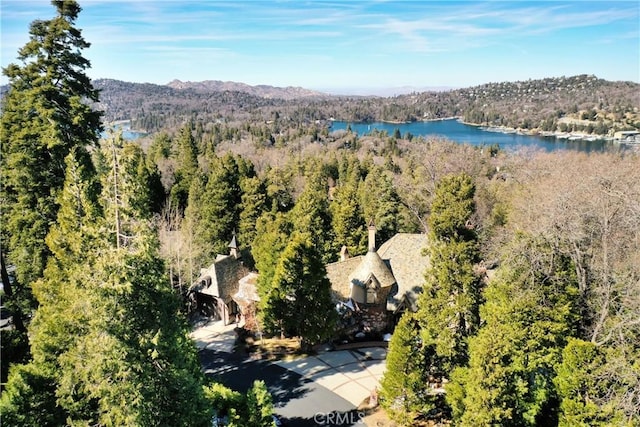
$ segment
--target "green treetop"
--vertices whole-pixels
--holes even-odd
[[[105,160],[106,169],[112,171],[103,175],[102,209],[95,209],[91,203],[91,185],[83,185],[81,168],[70,163],[67,181],[62,194],[58,225],[53,227],[48,239],[55,257],[51,259],[43,277],[33,287],[40,304],[31,327],[33,360],[25,365],[17,365],[10,373],[6,391],[0,401],[4,422],[11,425],[152,425],[199,426],[210,425],[212,410],[203,389],[204,380],[194,346],[188,337],[186,321],[179,314],[180,302],[167,281],[165,267],[158,253],[159,245],[155,231],[150,222],[149,195],[138,165],[147,163],[138,148],[106,141],[105,152],[114,154]],[[95,216],[104,211],[104,217]]]
[[[187,123],[181,129],[177,137],[174,156],[176,161],[175,181],[171,189],[171,203],[179,208],[179,210],[184,210],[187,204],[189,189],[194,177],[198,172],[198,153],[196,144],[191,129],[191,123]]]
[[[401,227],[402,221],[401,205],[399,198],[391,180],[382,168],[377,166],[372,168],[364,180],[359,184],[360,202],[363,212],[363,217],[367,219],[373,219],[377,229],[377,238],[382,242],[386,241],[395,235]]]
[[[338,253],[342,245],[346,245],[350,253],[357,254],[366,251],[366,234],[365,219],[364,219],[357,190],[359,181],[356,179],[351,179],[336,187],[330,207],[333,232],[335,239],[335,245],[334,252]]]
[[[424,395],[426,391],[425,386],[428,373],[424,368],[424,359],[422,345],[419,334],[419,325],[413,313],[407,311],[401,318],[395,329],[389,344],[389,350],[386,362],[386,369],[381,382],[380,398],[381,406],[385,409],[392,419],[402,425],[411,425],[415,417],[420,413],[426,412]]]
[[[281,333],[300,337],[302,348],[307,348],[311,345],[321,342],[331,336],[337,316],[331,297],[331,285],[326,276],[325,268],[317,250],[307,235],[296,233],[291,238],[288,244],[282,253],[275,271],[270,291],[266,296],[266,302],[263,309],[263,315],[266,323],[278,327]]]
[[[101,130],[101,113],[91,109],[88,104],[98,100],[98,93],[85,73],[90,64],[80,52],[89,46],[74,24],[81,9],[75,1],[53,1],[57,14],[53,19],[33,21],[29,29],[30,39],[18,52],[18,64],[11,64],[2,70],[9,82],[9,89],[3,100],[0,118],[0,140],[2,155],[0,159],[0,198],[3,208],[0,213],[1,232],[0,237],[0,264],[5,291],[4,303],[11,311],[17,332],[26,343],[25,321],[36,304],[31,291],[32,284],[41,277],[50,254],[45,239],[51,225],[55,222],[59,206],[57,196],[62,189],[65,176],[65,158],[75,148],[96,144]],[[2,373],[6,372],[7,365],[21,352],[4,346],[11,340],[3,339]],[[10,275],[8,266],[15,266],[15,272]]]
[[[185,213],[187,220],[192,221],[195,228],[194,235],[196,245],[202,248],[201,263],[206,264],[211,262],[217,254],[226,253],[228,244],[232,237],[233,233],[238,227],[242,193],[240,185],[241,177],[236,158],[230,154],[220,158],[215,158],[211,163],[211,170],[205,181],[203,190],[195,189],[193,185],[191,189],[198,193],[202,192],[200,197],[189,197],[189,205]],[[199,182],[202,186],[202,180],[194,181],[194,183]]]
[[[474,266],[479,260],[478,246],[476,234],[468,225],[475,208],[473,200],[475,189],[471,177],[465,174],[444,177],[437,186],[429,219],[430,237],[430,260],[431,266],[427,272],[425,285],[419,301],[419,317],[425,344],[434,346],[441,372],[445,376],[456,366],[464,365],[467,359],[466,348],[466,339],[475,333],[479,325],[479,307],[481,302],[480,287],[481,283],[480,278],[474,271]]]
[[[486,301],[481,310],[483,324],[476,336],[469,338],[469,366],[456,369],[452,379],[452,388],[448,388],[447,399],[452,404],[454,418],[462,425],[507,425],[516,426],[553,425],[558,422],[558,397],[553,381],[566,341],[577,332],[577,283],[571,262],[554,252],[553,248],[544,242],[521,237],[517,239],[507,248],[512,255],[502,265],[496,277],[486,289]]]
[[[303,191],[296,201],[295,205],[291,212],[291,222],[294,226],[294,230],[309,235],[313,243],[318,250],[323,261],[328,262],[337,257],[337,253],[333,251],[333,235],[331,223],[331,216],[329,208],[327,180],[325,176],[318,165],[314,165]]]
[[[90,47],[74,24],[81,9],[75,1],[53,1],[58,16],[51,19],[33,21],[30,27],[30,39],[18,53],[19,64],[11,64],[2,71],[9,78],[9,90],[4,99],[0,121],[3,154],[0,167],[3,205],[3,240],[8,248],[8,262],[15,265],[17,283],[27,287],[42,274],[49,253],[44,240],[51,224],[55,222],[58,206],[56,196],[62,187],[65,176],[65,157],[75,147],[83,147],[97,142],[101,128],[101,113],[90,109],[88,101],[98,101],[98,93],[85,73],[90,63],[81,55],[81,50]],[[24,292],[26,298],[30,292]]]

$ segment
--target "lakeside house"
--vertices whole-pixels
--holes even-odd
[[[633,143],[640,143],[640,131],[632,130],[628,130],[626,131],[618,131],[614,133],[614,141],[618,142]]]
[[[348,336],[359,334],[379,334],[386,331],[391,331],[405,310],[417,311],[417,301],[424,282],[424,274],[429,265],[429,257],[424,253],[428,243],[426,234],[398,233],[381,245],[376,250],[376,226],[370,223],[368,230],[369,234],[368,249],[367,254],[351,257],[343,247],[340,261],[326,265],[327,274],[332,286],[332,292],[343,321],[342,333]]]
[[[429,240],[426,234],[398,233],[376,248],[376,226],[370,223],[368,230],[369,235],[368,250],[366,254],[351,256],[343,246],[340,260],[326,265],[326,273],[331,285],[332,295],[341,319],[340,329],[335,333],[345,336],[354,337],[358,334],[373,335],[391,331],[405,310],[417,311],[417,302],[424,280],[424,274],[429,264],[429,257],[424,254]],[[189,289],[190,297],[201,314],[223,321],[226,325],[243,318],[246,328],[254,330],[257,326],[256,313],[259,300],[257,289],[258,273],[250,271],[242,261],[235,236],[229,245],[229,255],[219,255],[209,267],[201,269],[200,276]]]
[[[199,278],[189,287],[188,295],[199,312],[214,319],[221,320],[227,325],[237,320],[236,316],[241,314],[239,307],[233,296],[238,292],[240,280],[249,274],[250,270],[245,266],[240,256],[237,241],[234,235],[228,247],[230,251],[228,255],[219,254],[209,267],[201,269]]]

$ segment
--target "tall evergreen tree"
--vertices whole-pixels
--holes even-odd
[[[79,337],[86,333],[93,311],[88,308],[92,295],[83,284],[77,280],[95,261],[95,244],[100,238],[101,220],[97,197],[99,191],[95,183],[91,165],[84,150],[76,149],[66,158],[67,170],[65,183],[58,199],[60,206],[57,223],[52,226],[46,240],[52,253],[42,279],[33,283],[33,290],[39,305],[30,327],[32,361],[24,365],[14,365],[8,380],[6,390],[0,402],[0,411],[3,415],[3,421],[12,425],[61,425],[65,423],[66,413],[57,403],[57,388],[60,377],[59,358],[72,347]]]
[[[467,338],[475,333],[479,325],[479,309],[481,301],[480,287],[481,281],[474,268],[479,259],[477,236],[468,223],[475,210],[474,198],[475,188],[471,178],[465,174],[448,176],[442,179],[437,186],[429,220],[430,236],[430,267],[426,275],[426,281],[419,302],[419,316],[424,343],[435,347],[437,359],[432,362],[442,369],[441,375],[446,376],[454,367],[465,365],[467,358]]]
[[[380,392],[381,404],[393,420],[403,425],[411,425],[418,414],[427,412],[429,405],[424,399],[425,385],[428,373],[424,368],[424,358],[418,323],[412,312],[405,312],[396,326],[389,345],[389,350],[386,362],[386,369],[380,384],[381,388]]]
[[[3,100],[0,128],[2,151],[0,158],[0,199],[3,205],[1,216],[2,274],[6,297],[5,303],[12,312],[16,326],[24,332],[22,314],[28,314],[36,304],[31,292],[32,283],[42,276],[49,252],[44,240],[51,224],[55,222],[58,208],[57,194],[62,188],[65,177],[65,158],[74,147],[83,147],[97,142],[101,128],[101,113],[92,110],[87,102],[98,101],[98,94],[84,72],[90,65],[80,52],[89,46],[82,36],[81,31],[74,26],[81,9],[74,0],[52,1],[57,14],[53,19],[33,21],[29,29],[30,39],[18,52],[19,64],[11,64],[2,70],[9,81],[9,90]],[[3,369],[12,360],[8,351],[2,359]],[[8,265],[15,265],[15,277],[9,278]]]
[[[286,212],[293,208],[294,203],[293,196],[291,191],[293,186],[293,177],[290,168],[271,168],[267,167],[267,171],[265,172],[266,180],[266,187],[268,199],[271,201],[271,210],[282,212]]]
[[[454,417],[461,425],[501,425],[514,426],[555,425],[558,421],[558,396],[553,382],[567,339],[576,333],[578,316],[577,303],[578,287],[572,264],[568,259],[555,253],[551,245],[521,237],[508,248],[512,255],[502,266],[497,278],[486,289],[486,302],[482,308],[483,326],[475,337],[469,338],[469,367],[457,369],[452,377],[453,388],[448,389],[447,400],[452,404]]]
[[[181,251],[187,263],[189,272],[186,281],[187,285],[191,284],[197,277],[199,270],[199,266],[204,265],[202,262],[209,262],[212,260],[204,258],[205,249],[209,244],[198,237],[200,230],[200,224],[204,223],[203,216],[204,213],[202,207],[205,199],[204,197],[207,179],[206,175],[199,173],[194,178],[190,186],[187,207],[184,213],[184,219],[181,223],[180,236],[184,243],[182,246],[189,249]]]
[[[268,304],[268,298],[273,286],[273,280],[278,262],[282,253],[287,245],[289,236],[292,232],[292,226],[287,217],[287,215],[279,212],[267,212],[258,219],[256,226],[257,235],[252,246],[252,255],[255,262],[255,266],[259,273],[257,281],[257,288],[260,298],[260,306],[262,319],[264,324],[264,314]],[[271,323],[267,320],[267,324]]]
[[[58,221],[47,239],[55,256],[49,263],[43,279],[33,287],[40,304],[31,328],[33,361],[11,371],[7,388],[0,401],[4,422],[21,425],[206,425],[210,423],[211,409],[203,390],[203,378],[193,343],[188,339],[186,321],[178,315],[179,301],[167,281],[164,266],[158,254],[157,236],[150,222],[149,197],[138,166],[146,163],[139,150],[128,145],[120,146],[112,141],[106,141],[105,152],[114,154],[106,162],[111,172],[103,175],[103,218],[93,216],[101,210],[92,209],[90,186],[77,179],[81,168],[70,165]],[[32,406],[40,410],[27,410]]]
[[[425,285],[418,302],[417,323],[415,334],[419,336],[420,348],[419,362],[407,365],[409,378],[419,378],[434,385],[448,380],[456,367],[465,366],[467,361],[467,342],[479,326],[479,309],[481,301],[480,278],[473,269],[479,259],[476,234],[468,225],[475,210],[474,198],[475,188],[471,178],[465,174],[445,176],[437,186],[429,220],[430,238],[430,266],[426,273]],[[391,385],[393,380],[386,380],[385,397],[390,404],[411,397],[411,410],[419,416],[427,416],[430,411],[444,403],[441,393],[432,393],[429,388],[421,393]],[[391,360],[398,357],[391,352],[400,350],[390,349]],[[408,338],[407,329],[400,331]],[[390,413],[395,414],[392,406]]]
[[[238,236],[240,243],[246,247],[251,248],[256,237],[257,233],[256,228],[258,219],[266,210],[268,206],[268,202],[264,182],[257,177],[248,177],[241,181],[242,190],[240,211],[239,215]]]
[[[199,217],[199,221],[193,221],[195,228],[195,237],[196,243],[202,250],[201,263],[210,263],[218,254],[227,252],[227,246],[239,224],[239,215],[241,200],[241,190],[240,186],[241,178],[235,157],[229,154],[221,158],[217,158],[212,161],[211,170],[206,181],[203,196],[199,198],[190,198],[189,201],[195,201],[195,205],[188,207],[186,214]]]
[[[177,138],[174,156],[176,162],[175,177],[175,181],[171,189],[170,198],[173,205],[177,206],[181,210],[185,210],[187,203],[189,189],[194,178],[198,171],[198,152],[196,143],[192,133],[192,125],[189,121],[181,128]]]
[[[622,355],[621,361],[615,354],[615,350],[578,339],[570,338],[562,353],[562,362],[557,369],[557,375],[554,380],[561,401],[560,405],[559,426],[563,427],[576,426],[587,426],[637,425],[640,421],[640,408],[637,404],[637,397],[634,398],[633,388],[637,386],[640,373],[632,364],[639,362],[633,360],[632,352]],[[622,405],[617,396],[624,396],[632,405]]]
[[[389,239],[395,235],[401,227],[402,223],[401,204],[393,184],[386,173],[382,168],[376,166],[371,169],[364,181],[361,182],[359,187],[360,201],[362,208],[364,218],[368,220],[373,219],[377,230],[377,238],[383,242]]]
[[[335,241],[334,250],[337,253],[342,245],[347,246],[349,253],[356,254],[366,252],[366,231],[365,222],[359,202],[357,191],[358,181],[355,182],[348,182],[337,187],[333,194],[333,200],[330,206],[332,226]]]
[[[319,166],[315,166],[312,170],[307,178],[307,182],[303,191],[296,201],[294,208],[291,211],[291,220],[295,231],[309,235],[313,243],[321,255],[323,261],[328,262],[337,258],[337,252],[334,251],[333,236],[331,221],[331,214],[329,209],[328,190],[326,178]]]
[[[317,250],[308,235],[296,233],[292,237],[279,259],[270,291],[266,297],[263,313],[267,326],[271,325],[271,329],[279,329],[281,333],[300,337],[302,349],[308,348],[312,345],[321,342],[331,336],[337,317],[331,296],[331,285],[326,276],[326,270]]]
[[[246,398],[246,402],[247,414],[245,418],[246,423],[245,426],[250,427],[274,427],[274,422],[272,417],[273,411],[273,404],[272,397],[268,391],[265,383],[261,380],[255,380],[251,388],[247,391]]]

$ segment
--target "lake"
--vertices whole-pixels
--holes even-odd
[[[477,146],[486,146],[497,144],[504,150],[513,150],[523,147],[532,147],[548,151],[563,150],[574,150],[584,152],[593,152],[616,151],[620,150],[620,145],[607,140],[597,140],[593,141],[558,139],[554,137],[533,136],[514,133],[504,133],[489,131],[477,126],[467,125],[455,119],[405,123],[386,123],[382,122],[368,123],[353,123],[338,121],[333,122],[331,131],[344,130],[350,125],[352,130],[361,136],[372,133],[374,130],[385,131],[390,135],[394,135],[395,129],[399,129],[403,136],[408,132],[415,136],[432,137],[442,137],[458,143],[465,143]]]
[[[122,120],[124,121],[119,121],[112,124],[105,124],[105,131],[102,132],[101,137],[105,138],[109,137],[109,130],[116,132],[121,130],[123,139],[128,140],[134,140],[147,135],[147,133],[131,130],[129,120]]]

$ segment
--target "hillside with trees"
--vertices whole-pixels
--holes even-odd
[[[132,119],[135,127],[149,131],[175,126],[186,119],[199,120],[206,122],[244,120],[272,120],[275,113],[297,125],[332,119],[354,122],[404,122],[459,117],[468,123],[485,126],[509,128],[533,132],[581,132],[598,135],[611,135],[618,130],[640,129],[640,84],[629,82],[611,82],[589,75],[572,76],[515,82],[490,83],[468,88],[417,93],[392,97],[364,97],[330,96],[297,88],[275,88],[267,86],[251,86],[227,82],[173,82],[167,85],[138,84],[104,79],[94,82],[102,92],[100,108],[108,121]]]
[[[147,425],[208,426],[217,410],[227,412],[232,425],[272,426],[272,401],[263,382],[256,382],[245,396],[207,379],[202,372],[193,342],[189,339],[186,318],[181,313],[182,302],[167,280],[154,218],[154,189],[159,177],[138,144],[123,141],[120,135],[98,141],[101,113],[92,109],[87,101],[97,101],[99,95],[85,74],[89,64],[80,51],[90,47],[74,24],[81,9],[75,1],[53,1],[57,16],[48,20],[35,20],[30,27],[30,40],[19,52],[20,64],[12,64],[3,70],[11,82],[2,107],[2,236],[1,268],[5,294],[3,302],[10,311],[15,329],[2,329],[2,390],[0,408],[3,424],[16,426],[99,425]]]

